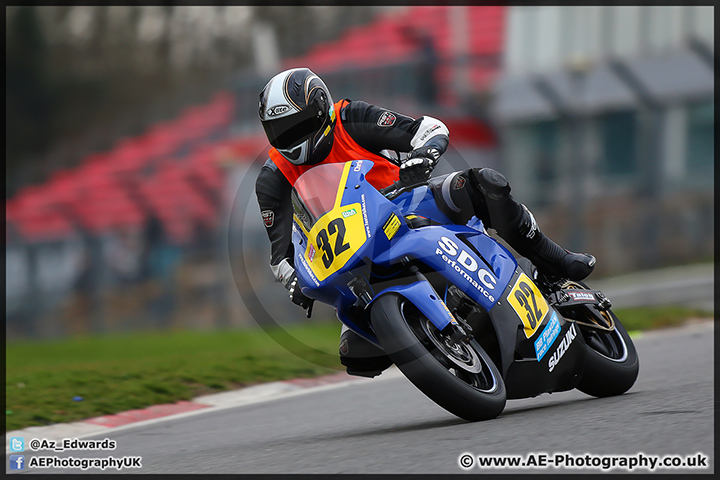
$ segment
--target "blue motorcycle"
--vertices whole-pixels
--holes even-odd
[[[502,412],[508,399],[524,398],[576,388],[596,397],[624,394],[634,383],[638,373],[638,356],[629,335],[610,309],[610,302],[599,290],[591,290],[585,283],[542,277],[527,258],[517,259],[486,232],[482,222],[474,217],[465,225],[455,225],[438,208],[428,183],[408,186],[397,183],[379,192],[364,177],[374,164],[366,159],[344,163],[320,165],[307,171],[297,180],[292,191],[294,262],[303,294],[334,307],[339,320],[365,339],[382,348],[407,378],[429,398],[453,414],[470,421],[492,419]]]

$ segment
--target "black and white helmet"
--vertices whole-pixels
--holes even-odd
[[[273,77],[265,86],[260,94],[258,114],[270,144],[277,149],[282,156],[295,165],[314,164],[324,160],[330,152],[333,141],[333,130],[336,118],[332,99],[325,83],[308,68],[294,68],[282,72]]]

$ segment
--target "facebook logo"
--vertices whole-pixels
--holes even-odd
[[[25,461],[24,460],[24,455],[10,455],[10,469],[13,470],[23,470],[24,468]]]
[[[11,437],[10,440],[10,450],[14,452],[23,452],[24,450],[24,438],[22,437]]]

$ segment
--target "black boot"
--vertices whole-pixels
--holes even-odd
[[[352,375],[372,378],[380,374],[392,365],[392,360],[386,355],[384,351],[360,336],[348,328],[343,326],[339,348],[340,358],[341,364],[345,366],[348,374]]]
[[[481,195],[475,195],[473,204],[476,217],[490,220],[490,228],[494,228],[503,239],[521,255],[529,259],[544,274],[551,277],[581,280],[585,278],[593,271],[596,260],[592,255],[580,254],[567,251],[549,239],[540,231],[531,212],[523,205],[515,201],[511,194],[511,188],[507,180],[501,173],[489,168],[470,169],[467,174],[471,184]]]
[[[513,222],[517,225],[517,235],[512,235],[512,243],[508,240],[510,244],[517,252],[526,257],[537,267],[540,272],[550,277],[563,278],[576,281],[582,280],[592,273],[596,262],[595,257],[586,253],[575,253],[564,249],[544,235],[537,225],[532,214],[523,204],[520,221]]]

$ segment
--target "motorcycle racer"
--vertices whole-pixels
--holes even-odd
[[[260,94],[258,115],[270,144],[269,158],[262,167],[256,182],[256,196],[271,245],[270,267],[275,277],[288,291],[292,302],[306,309],[311,306],[312,300],[304,295],[298,287],[293,262],[291,189],[298,177],[316,165],[366,159],[375,162],[366,179],[377,189],[389,186],[399,178],[405,185],[428,181],[439,209],[455,223],[464,224],[474,215],[494,230],[515,250],[532,261],[544,275],[581,281],[592,272],[596,261],[592,255],[571,252],[559,246],[542,233],[528,208],[514,199],[507,179],[498,171],[488,168],[471,168],[430,179],[430,174],[449,144],[449,131],[442,121],[426,115],[417,119],[362,101],[345,99],[334,102],[323,80],[307,68],[293,68],[277,74],[265,86]],[[374,377],[392,364],[384,352],[344,326],[341,336],[340,360],[350,374]]]

